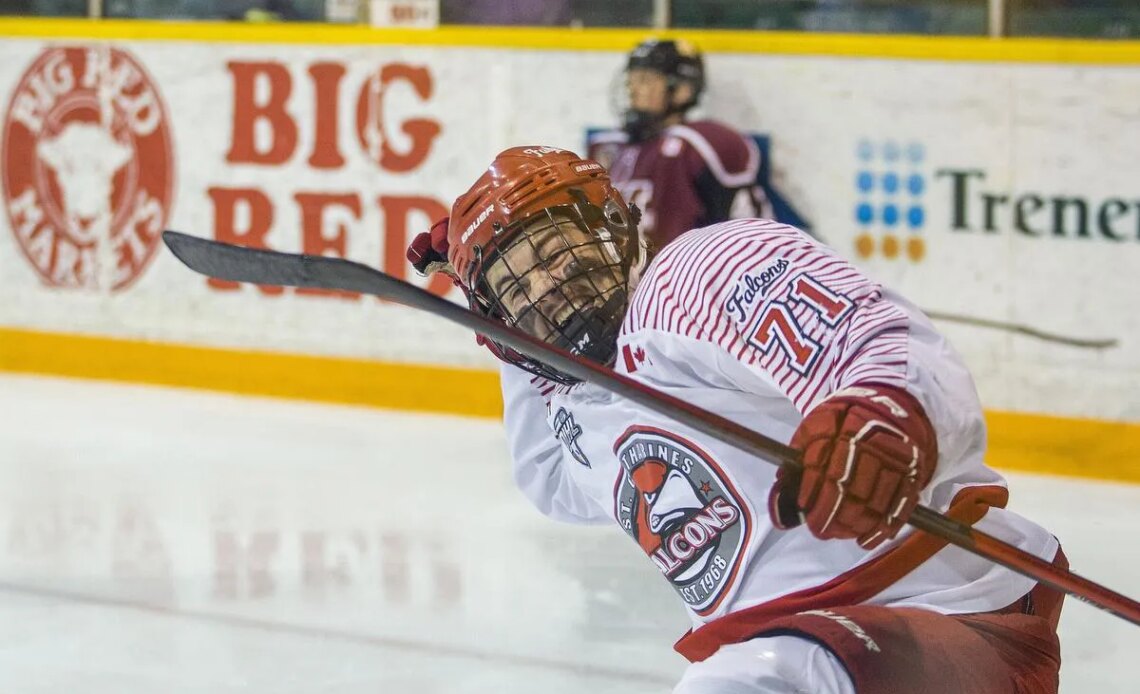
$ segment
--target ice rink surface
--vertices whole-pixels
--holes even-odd
[[[495,422],[101,383],[0,375],[0,690],[6,694],[298,693],[358,694],[668,692],[685,664],[670,648],[688,624],[681,605],[647,559],[618,529],[558,526],[534,512],[512,488],[501,429]],[[1012,508],[1046,525],[1061,538],[1074,570],[1135,597],[1140,593],[1140,487],[1011,474]],[[1062,693],[1140,692],[1140,629],[1071,599],[1062,616]]]

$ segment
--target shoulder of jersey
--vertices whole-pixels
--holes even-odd
[[[790,225],[768,219],[750,218],[726,221],[687,231],[663,248],[654,258],[649,271],[671,263],[683,257],[709,264],[718,263],[715,252],[721,249],[734,252],[736,258],[748,252],[753,246],[771,251],[808,245],[821,247],[803,231]]]
[[[602,130],[592,132],[587,135],[587,146],[590,147],[597,145],[603,145],[624,144],[628,142],[628,134],[621,130]]]
[[[626,333],[645,328],[674,329],[682,322],[704,322],[717,320],[713,314],[743,274],[762,268],[790,254],[806,251],[829,253],[797,228],[771,220],[743,219],[724,222],[686,232],[665,247],[654,259],[639,282],[632,299],[626,321]],[[679,314],[689,314],[684,320]]]
[[[671,147],[690,150],[696,153],[716,179],[725,187],[740,187],[754,184],[760,165],[760,153],[754,141],[729,126],[710,120],[700,120],[674,125],[667,128],[664,133],[663,149]]]

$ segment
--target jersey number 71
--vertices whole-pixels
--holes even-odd
[[[854,303],[846,297],[832,291],[805,273],[791,279],[789,295],[785,298],[768,303],[764,308],[756,328],[748,337],[748,341],[766,355],[776,346],[786,354],[789,366],[798,373],[806,374],[812,369],[821,350],[821,345],[807,335],[796,320],[792,308],[801,303],[817,314],[822,322],[830,327],[835,327],[854,310]]]

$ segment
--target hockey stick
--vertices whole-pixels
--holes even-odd
[[[503,323],[488,318],[368,266],[343,259],[286,253],[239,247],[166,230],[162,238],[177,258],[192,270],[216,279],[262,284],[352,291],[374,295],[438,316],[483,335],[585,382],[590,382],[764,460],[798,468],[801,464],[796,450],[720,416],[653,389],[615,371],[558,349]],[[1096,583],[1052,564],[926,507],[918,506],[907,522],[914,527],[1140,626],[1140,603]]]
[[[1111,338],[1099,339],[1070,337],[1047,332],[1029,326],[955,314],[923,310],[930,319],[980,327],[1008,331],[1048,342],[1052,342],[1080,348],[1103,349],[1115,347],[1119,344],[1117,339]]]
[[[1004,331],[1022,335],[1046,342],[1050,342],[1074,347],[1092,349],[1104,349],[1118,347],[1119,341],[1114,338],[1081,338],[1055,334],[1026,325],[938,311],[930,311],[919,307],[926,316],[932,320],[957,323],[971,326]],[[816,231],[807,231],[808,234],[825,245],[831,245]]]

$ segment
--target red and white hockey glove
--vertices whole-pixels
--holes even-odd
[[[458,286],[459,282],[448,260],[449,246],[447,236],[448,231],[449,217],[444,217],[433,224],[430,231],[420,233],[413,239],[406,252],[406,257],[420,275],[426,276],[442,271],[449,275]]]
[[[843,389],[826,399],[805,415],[789,444],[802,452],[803,468],[800,472],[781,466],[769,498],[769,512],[776,527],[785,529],[805,523],[814,536],[821,539],[856,539],[863,548],[872,549],[899,532],[917,504],[919,495],[932,478],[938,456],[934,430],[920,403],[906,391],[887,386],[873,385]]]

